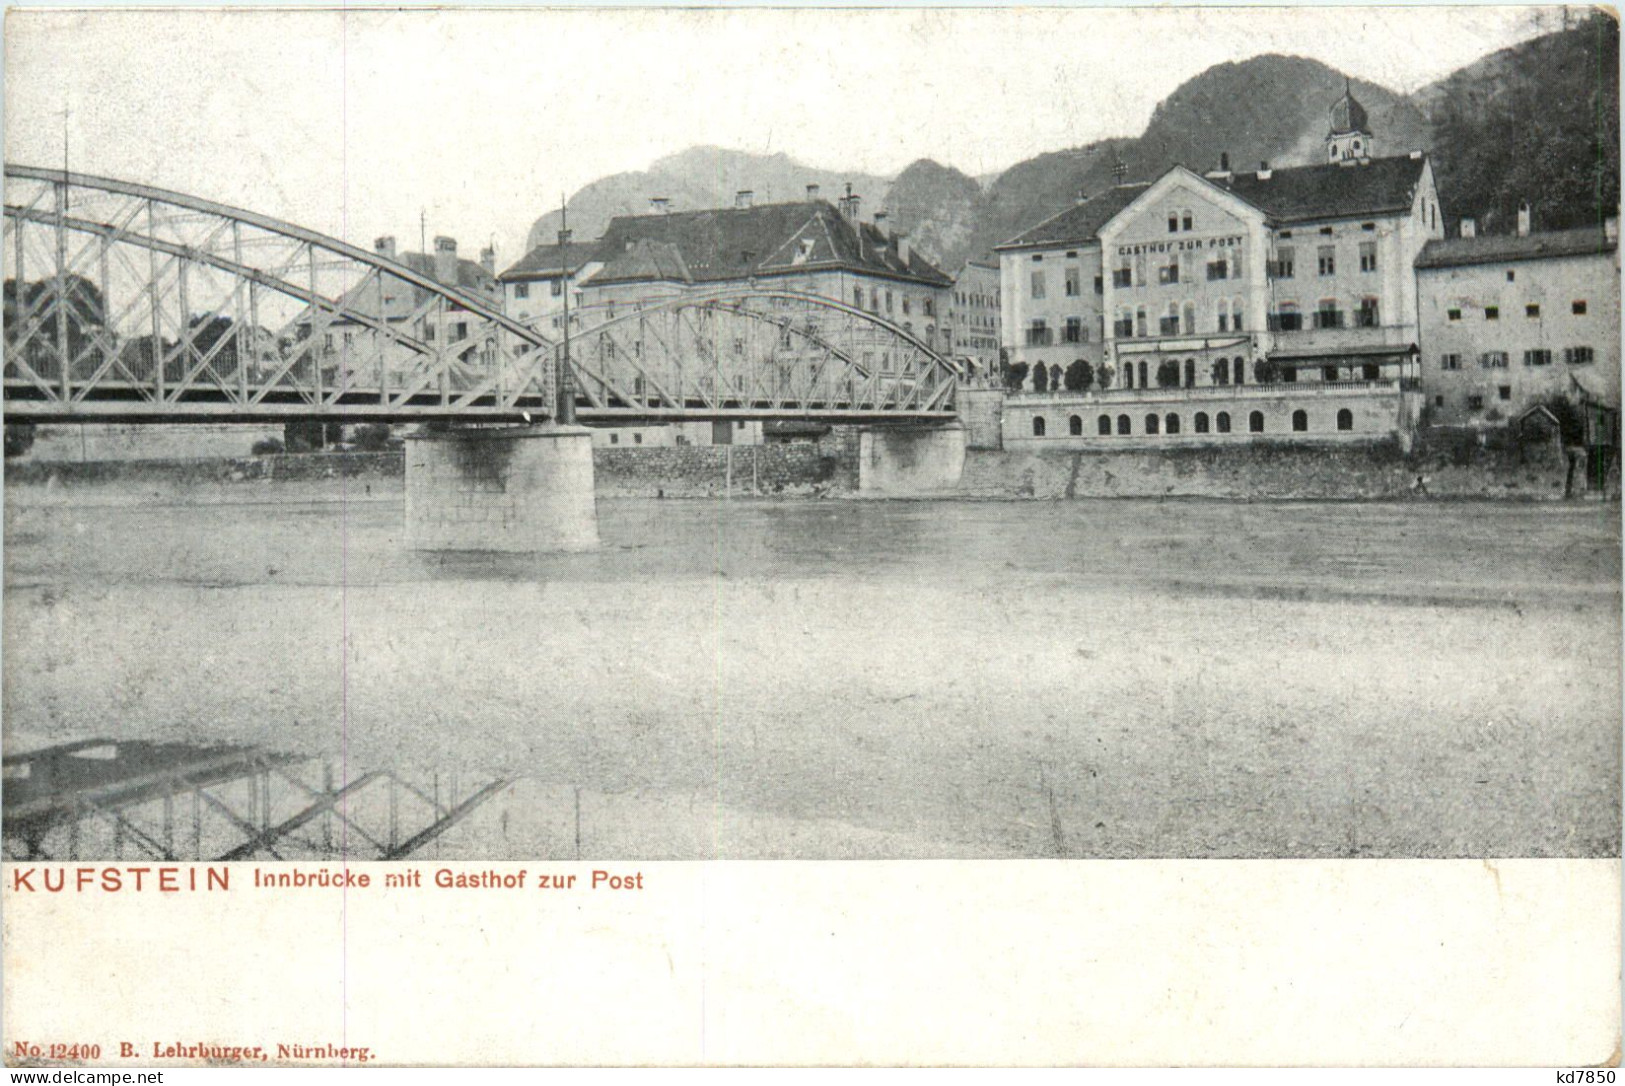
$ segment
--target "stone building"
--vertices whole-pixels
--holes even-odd
[[[1001,343],[1000,276],[997,264],[973,260],[965,263],[954,277],[942,324],[943,334],[950,346],[949,353],[966,366],[968,379],[979,385],[998,377]]]
[[[1150,184],[1118,185],[1079,204],[1000,247],[1007,347],[1014,358],[1048,371],[1025,387],[1051,390],[1074,358],[1083,359],[1081,392],[1123,403],[1123,410],[1084,410],[1078,435],[1068,411],[1063,438],[1096,441],[1177,435],[1280,434],[1295,439],[1365,439],[1408,431],[1413,424],[1419,343],[1413,260],[1428,241],[1442,236],[1442,220],[1430,162],[1421,152],[1378,159],[1364,109],[1347,91],[1332,107],[1323,165],[1242,172],[1231,171],[1227,156],[1206,175],[1176,165]],[[1161,401],[1177,390],[1187,406],[1179,411],[1140,409],[1131,400]],[[1257,386],[1273,408],[1235,404],[1239,387]],[[1040,437],[1011,417],[1005,431],[1023,441]],[[1013,399],[1006,414],[1026,415],[1026,408]]]
[[[1471,220],[1464,220],[1462,236],[1429,243],[1416,261],[1415,274],[1421,316],[1422,374],[1428,421],[1435,425],[1490,427],[1507,424],[1535,405],[1554,399],[1598,402],[1617,409],[1620,404],[1620,272],[1616,218],[1605,226],[1531,233],[1529,208],[1521,209],[1518,234],[1510,236],[1476,236]]]

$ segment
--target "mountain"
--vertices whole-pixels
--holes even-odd
[[[962,172],[923,158],[908,166],[892,183],[886,202],[889,227],[909,234],[912,244],[951,274],[957,270],[959,263],[971,244],[983,213],[984,197],[979,183]]]
[[[1555,229],[1596,223],[1618,210],[1620,193],[1619,102],[1619,23],[1599,12],[1570,28],[1498,51],[1417,92],[1413,99],[1431,121],[1435,170],[1443,207],[1452,225],[1463,216],[1475,217],[1484,233],[1502,233],[1514,230],[1519,202],[1530,201],[1536,229]]]
[[[758,203],[804,199],[807,184],[819,184],[825,198],[835,199],[849,181],[861,196],[864,216],[884,208],[895,228],[909,232],[916,248],[948,272],[1068,206],[1081,193],[1096,193],[1115,184],[1118,160],[1128,181],[1151,180],[1176,163],[1201,171],[1215,168],[1225,153],[1236,170],[1319,162],[1331,107],[1348,86],[1367,110],[1380,156],[1431,150],[1442,201],[1449,216],[1475,215],[1486,232],[1509,228],[1521,199],[1534,201],[1536,226],[1549,229],[1595,220],[1619,201],[1618,24],[1600,12],[1568,29],[1494,53],[1407,97],[1375,84],[1353,80],[1317,60],[1272,54],[1214,66],[1182,84],[1156,107],[1143,133],[1035,155],[994,176],[975,178],[926,158],[913,163],[894,179],[811,168],[782,154],[760,155],[701,146],[658,160],[647,171],[614,175],[589,184],[569,199],[570,222],[578,238],[596,238],[613,215],[647,213],[649,197],[668,196],[676,209],[731,206],[738,189],[753,189]],[[555,211],[539,218],[531,230],[531,244],[554,240],[558,217]]]
[[[1260,160],[1279,167],[1319,162],[1327,132],[1329,108],[1344,92],[1346,76],[1313,59],[1268,54],[1212,67],[1181,85],[1157,106],[1145,131],[1137,138],[1097,142],[1073,149],[1041,155],[1011,167],[988,188],[988,213],[972,241],[978,251],[992,247],[1067,207],[1081,193],[1096,193],[1114,184],[1113,164],[1120,156],[1127,180],[1151,180],[1176,163],[1201,172],[1218,166],[1221,154],[1228,153],[1235,170],[1253,169]],[[1377,85],[1354,80],[1351,90],[1368,111],[1381,155],[1426,148],[1428,121],[1409,100]]]
[[[597,238],[615,215],[648,214],[652,197],[670,198],[672,211],[733,206],[736,192],[749,188],[758,204],[804,200],[808,184],[819,184],[822,196],[833,201],[850,181],[866,212],[881,207],[891,184],[887,179],[859,173],[836,172],[805,166],[784,154],[760,155],[701,145],[655,161],[647,171],[620,173],[592,182],[567,199],[570,226],[577,240]],[[543,214],[530,228],[526,248],[556,240],[560,214],[555,210]]]

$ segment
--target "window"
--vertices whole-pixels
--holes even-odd
[[[1184,209],[1181,214],[1181,225],[1183,230],[1187,232],[1193,230],[1193,217],[1191,209]]]
[[[1306,432],[1308,419],[1305,411],[1300,409],[1293,412],[1291,419],[1291,424],[1293,432]]]
[[[1219,412],[1216,416],[1215,420],[1217,432],[1222,433],[1229,433],[1231,430],[1231,421],[1228,412]]]
[[[1177,214],[1169,214],[1167,218],[1168,233],[1176,233],[1179,228],[1179,220]]]
[[[1510,401],[1512,389],[1510,385],[1500,385],[1498,388],[1498,396],[1501,401]]]
[[[1524,351],[1524,366],[1543,366],[1551,364],[1553,355],[1550,349],[1533,349]]]
[[[1064,272],[1065,282],[1064,287],[1065,295],[1069,297],[1079,296],[1081,292],[1081,273],[1077,267],[1067,267]]]
[[[1340,373],[1335,365],[1327,365],[1322,367],[1322,380],[1326,382],[1336,382]]]
[[[615,433],[610,433],[609,438],[610,444],[619,444],[619,435]]]
[[[1541,316],[1540,304],[1532,303],[1525,306],[1526,318],[1537,319]]]
[[[1180,280],[1178,263],[1175,262],[1158,269],[1159,283],[1166,285],[1177,284]]]
[[[1085,342],[1085,334],[1082,324],[1082,319],[1077,317],[1067,317],[1065,323],[1063,337],[1063,342],[1074,344]]]
[[[1149,387],[1147,363],[1143,361],[1138,363],[1138,378],[1139,384],[1142,389]]]
[[[1319,233],[1323,236],[1331,236],[1333,233],[1333,228],[1329,226],[1319,228]]]
[[[1118,435],[1122,435],[1126,436],[1131,434],[1131,421],[1129,415],[1123,414],[1117,417],[1116,423]]]
[[[1508,356],[1506,352],[1489,351],[1480,355],[1480,368],[1506,368],[1508,364]]]
[[[1484,316],[1486,321],[1494,321],[1499,319],[1499,310],[1498,306],[1486,306],[1484,310]]]
[[[1030,297],[1035,300],[1040,300],[1046,298],[1046,288],[1044,270],[1035,268],[1030,274]]]
[[[1474,411],[1481,410],[1484,405],[1483,395],[1473,394],[1467,397],[1467,405],[1469,409]]]
[[[1132,285],[1132,269],[1126,266],[1118,268],[1113,271],[1113,282],[1114,288],[1126,288]]]
[[[527,299],[529,296],[529,284],[526,282],[516,283],[514,289],[514,295],[516,299]]]
[[[1302,317],[1295,302],[1282,302],[1279,311],[1270,317],[1271,330],[1288,331],[1296,331],[1302,329]]]
[[[1375,232],[1376,227],[1374,222],[1367,222],[1362,224],[1362,230],[1366,232]]]
[[[1052,344],[1052,333],[1044,319],[1039,318],[1031,321],[1026,333],[1026,345],[1031,346],[1047,346]]]
[[[1181,433],[1181,421],[1179,416],[1174,413],[1169,413],[1165,419],[1165,432],[1171,435]]]
[[[1209,419],[1206,413],[1202,412],[1197,412],[1194,418],[1194,432],[1204,434],[1209,432]]]
[[[643,444],[643,434],[640,432],[634,432],[633,439],[635,444]]]
[[[1342,327],[1342,313],[1337,309],[1335,299],[1321,299],[1314,315],[1314,327],[1321,329],[1337,328]]]
[[[885,310],[888,315],[893,312],[893,295],[892,291],[888,289],[884,293],[885,305]],[[1037,297],[1042,297],[1041,292]]]
[[[1587,311],[1587,302],[1584,300],[1576,300],[1571,303],[1571,312],[1575,315],[1585,315]]]
[[[1176,313],[1170,312],[1159,320],[1159,334],[1166,336],[1177,335],[1179,331],[1179,321]],[[1170,305],[1170,311],[1174,307]]]
[[[1364,380],[1374,381],[1380,378],[1380,366],[1376,363],[1366,363],[1362,365],[1362,376]]]
[[[1459,321],[1461,318],[1461,310],[1458,308],[1451,308],[1447,310],[1447,318],[1451,321]]]
[[[1156,435],[1159,433],[1160,423],[1159,415],[1154,414],[1148,414],[1145,418],[1145,433],[1149,435]]]
[[[1077,415],[1071,415],[1069,421],[1069,433],[1073,436],[1081,436],[1083,432],[1083,423],[1081,417]]]
[[[1515,278],[1516,274],[1514,270],[1509,269],[1506,273],[1506,282],[1515,282]]]
[[[1033,436],[1038,437],[1046,436],[1046,419],[1042,416],[1035,416],[1032,421],[1032,430]]]
[[[1293,247],[1280,247],[1277,251],[1277,257],[1274,263],[1274,277],[1280,279],[1290,279],[1294,277],[1295,253]]]
[[[1444,407],[1444,395],[1435,395],[1434,400],[1434,405],[1437,407]]]
[[[1318,272],[1320,276],[1330,276],[1335,274],[1335,246],[1320,246],[1317,250],[1317,256]]]
[[[1249,432],[1256,433],[1260,433],[1264,432],[1264,417],[1262,412],[1254,410],[1249,414],[1248,423]]]
[[[1378,298],[1368,296],[1362,298],[1357,313],[1357,327],[1374,328],[1379,326],[1378,307]]]
[[[1593,348],[1586,346],[1578,346],[1564,349],[1564,358],[1566,363],[1574,365],[1591,364],[1594,360],[1594,353]]]
[[[1338,411],[1336,417],[1336,428],[1340,431],[1348,431],[1352,430],[1353,424],[1353,416],[1351,410],[1345,408]]]
[[[1241,298],[1237,297],[1232,300],[1231,312],[1232,320],[1231,322],[1233,331],[1239,332],[1244,330],[1243,309]]]
[[[1134,325],[1131,313],[1128,309],[1121,309],[1118,316],[1113,325],[1114,336],[1121,338],[1132,338],[1134,334]]]
[[[1100,415],[1097,420],[1097,431],[1100,436],[1110,436],[1112,433],[1112,421],[1109,415]]]
[[[1359,246],[1360,272],[1364,273],[1375,272],[1377,268],[1377,254],[1375,242],[1361,242]]]
[[[1207,279],[1210,281],[1228,279],[1228,267],[1225,260],[1220,259],[1215,261],[1210,261],[1207,265]]]
[[[1145,307],[1140,307],[1136,310],[1135,319],[1135,334],[1137,337],[1144,338],[1148,335],[1147,328],[1147,313]]]
[[[902,313],[905,315],[911,315],[911,299],[907,296],[902,297]]]

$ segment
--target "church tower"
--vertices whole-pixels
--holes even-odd
[[[1374,153],[1374,139],[1370,131],[1367,113],[1353,96],[1349,83],[1346,77],[1344,95],[1331,107],[1330,128],[1326,139],[1328,162],[1343,165],[1356,165],[1368,161]]]

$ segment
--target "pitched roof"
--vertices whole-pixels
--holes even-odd
[[[1328,164],[1277,169],[1261,177],[1261,171],[1208,179],[1213,183],[1263,211],[1276,222],[1285,223],[1406,211],[1411,207],[1427,158],[1406,156],[1373,159],[1357,165]]]
[[[1144,182],[1117,186],[1081,201],[998,246],[996,250],[1002,250],[1052,244],[1081,243],[1095,240],[1098,229],[1146,190],[1150,185]]]
[[[597,242],[579,243],[573,242],[562,245],[554,244],[538,246],[527,253],[517,262],[497,276],[500,281],[556,277],[567,269],[572,275],[592,259],[597,250]]]
[[[1600,227],[1584,227],[1525,235],[1494,235],[1432,240],[1425,245],[1415,261],[1416,269],[1437,268],[1544,258],[1586,255],[1613,251],[1617,245]]]
[[[639,280],[656,280],[689,283],[694,281],[680,250],[675,244],[639,238],[626,251],[608,256],[603,268],[593,278],[593,283]]]
[[[460,258],[457,262],[457,282],[453,284],[443,284],[457,287],[480,298],[490,298],[495,288],[495,277],[478,262]],[[417,252],[408,252],[397,255],[396,261],[429,278],[436,279],[434,258],[430,255]]]
[[[662,246],[686,269],[688,282],[703,283],[733,280],[803,269],[836,267],[946,286],[952,281],[916,251],[905,264],[888,236],[872,223],[851,224],[827,201],[819,200],[741,208],[615,217],[599,242],[598,257],[608,263],[621,254],[629,254],[640,241]],[[594,281],[609,281],[608,266]]]

